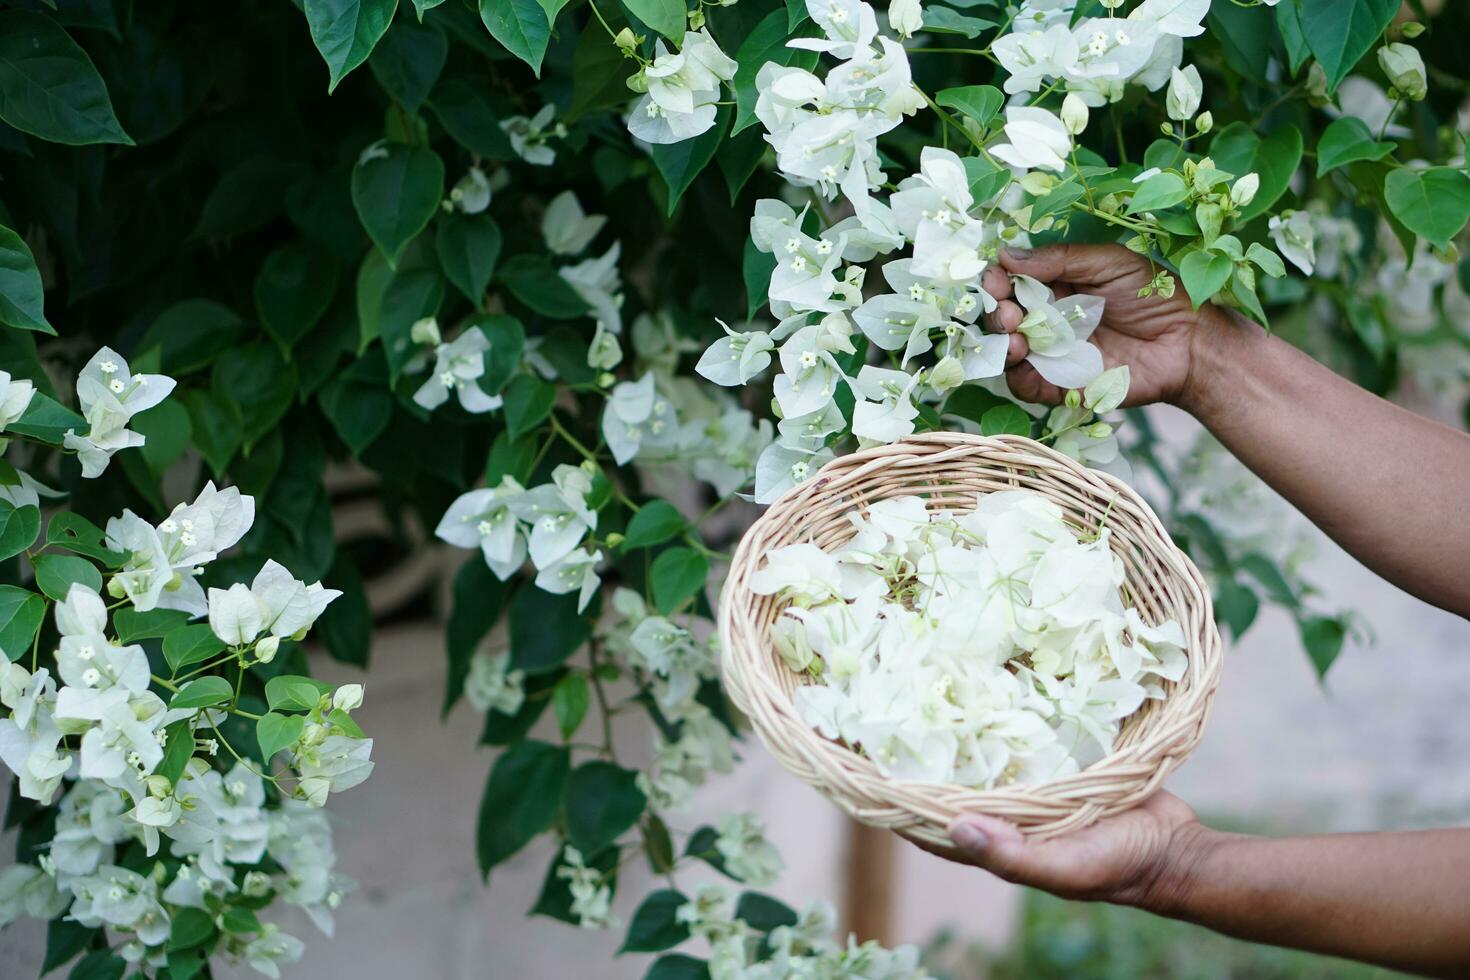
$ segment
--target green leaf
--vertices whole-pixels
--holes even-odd
[[[504,391],[504,414],[508,435],[513,439],[533,430],[550,414],[557,393],[555,387],[530,374],[520,374],[513,379]]]
[[[681,513],[672,505],[662,499],[654,499],[636,512],[628,524],[621,547],[624,552],[660,544],[685,530],[688,525]]]
[[[1263,585],[1272,600],[1289,608],[1297,608],[1299,601],[1283,574],[1271,560],[1258,553],[1252,553],[1242,558],[1236,563],[1238,569],[1250,575]]]
[[[438,209],[443,191],[444,165],[436,153],[425,147],[383,142],[364,152],[352,172],[351,193],[354,206],[365,230],[387,259],[390,266],[395,267],[404,249],[427,225]]]
[[[570,739],[581,724],[589,707],[590,690],[585,674],[570,672],[561,679],[553,690],[552,701],[553,712],[563,739]]]
[[[189,412],[194,445],[217,478],[223,475],[225,468],[235,456],[244,439],[244,420],[239,406],[226,392],[209,389],[191,389],[183,393],[184,402]]]
[[[230,906],[225,909],[222,916],[222,924],[225,931],[236,934],[256,934],[263,931],[262,924],[254,912],[249,909],[236,906]]]
[[[771,277],[778,263],[774,254],[761,251],[752,239],[746,238],[743,248],[742,277],[744,282],[747,298],[747,319],[753,318],[758,310],[767,303]]]
[[[46,540],[48,546],[53,546],[95,559],[110,567],[120,567],[127,557],[124,553],[107,548],[103,531],[83,517],[70,511],[60,511],[53,515],[47,525]]]
[[[1319,681],[1324,680],[1327,672],[1341,653],[1346,636],[1346,624],[1340,618],[1326,617],[1310,617],[1299,620],[1299,632],[1302,643],[1317,673]]]
[[[1258,242],[1252,242],[1246,252],[1246,257],[1270,277],[1277,278],[1284,276],[1286,271],[1284,263],[1280,256],[1266,246]]]
[[[469,318],[466,327],[478,327],[490,342],[490,347],[485,356],[485,372],[480,379],[481,389],[491,394],[500,394],[520,365],[525,345],[525,332],[521,323],[513,317],[502,314],[486,314]]]
[[[434,26],[421,24],[405,18],[394,22],[372,53],[369,62],[370,70],[381,86],[409,113],[416,112],[433,88],[443,69],[448,55],[448,41],[443,32]]]
[[[686,8],[684,0],[624,0],[624,6],[645,25],[662,35],[676,45],[682,44],[686,29]]]
[[[375,356],[381,376],[375,383],[354,380],[344,375],[340,375],[324,387],[319,394],[319,403],[336,431],[353,455],[359,457],[386,429],[390,423],[394,408],[394,399],[386,384],[387,378],[383,359]]]
[[[56,331],[44,316],[43,284],[33,256],[26,242],[14,231],[7,227],[0,226],[0,322],[16,328],[54,335]]]
[[[113,616],[113,627],[119,640],[125,644],[147,639],[163,638],[188,621],[190,615],[183,610],[156,609],[140,612],[128,605],[116,610]]]
[[[443,273],[476,308],[480,307],[501,251],[502,237],[499,227],[488,214],[466,215],[455,212],[440,219],[436,235],[436,250]]]
[[[42,596],[17,586],[0,585],[0,651],[12,662],[17,661],[30,652],[31,644],[42,621],[46,610],[46,602]]]
[[[537,0],[479,0],[479,10],[482,21],[489,32],[502,46],[530,66],[538,78],[550,35],[550,23],[545,10]]]
[[[51,18],[26,11],[0,11],[0,119],[17,129],[51,142],[75,145],[102,143],[134,144],[117,120],[106,86],[88,55]]]
[[[706,132],[696,137],[671,144],[654,145],[651,152],[655,165],[668,187],[669,195],[666,213],[672,216],[679,200],[694,180],[713,158],[723,139],[731,117],[729,106],[722,106],[718,111],[714,125]]]
[[[815,66],[817,54],[786,46],[790,34],[785,11],[778,9],[767,14],[751,31],[742,42],[735,56],[738,67],[731,83],[737,105],[732,134],[738,134],[756,122],[755,109],[757,99],[756,76],[765,64],[772,63],[783,66],[797,65],[808,68]],[[679,0],[679,31],[683,30],[683,2]]]
[[[192,434],[192,423],[186,406],[175,399],[169,399],[135,416],[129,426],[146,438],[139,451],[154,479],[161,477],[165,470],[182,456],[190,445]]]
[[[157,351],[159,371],[174,377],[193,372],[208,365],[220,352],[234,344],[242,333],[242,320],[233,310],[209,299],[195,298],[175,302],[155,317],[136,347],[141,356]]]
[[[1409,230],[1442,249],[1447,248],[1452,238],[1462,230],[1470,219],[1470,178],[1461,170],[1449,167],[1436,167],[1423,171],[1400,168],[1389,172],[1384,185],[1384,196],[1390,210]]]
[[[302,733],[305,723],[305,715],[285,715],[275,712],[268,712],[261,717],[256,724],[256,738],[263,757],[268,761],[278,752],[283,750],[295,743]]]
[[[661,552],[653,562],[650,573],[653,600],[657,609],[666,615],[671,613],[687,600],[702,591],[709,569],[708,561],[701,553],[685,547],[674,547]]]
[[[89,946],[94,938],[101,934],[101,927],[85,927],[74,921],[58,918],[48,922],[45,956],[41,968],[41,972],[43,976],[74,958]]]
[[[511,666],[533,674],[555,669],[585,643],[591,631],[588,619],[576,613],[577,598],[576,594],[556,595],[528,585],[520,588],[511,603],[510,618]]]
[[[709,980],[710,976],[707,963],[684,954],[668,953],[656,960],[644,976],[644,980]]]
[[[94,564],[83,557],[45,553],[36,556],[33,560],[36,584],[42,593],[56,601],[64,600],[72,584],[78,583],[99,592],[102,588],[102,576]]]
[[[1340,83],[1379,39],[1401,6],[1399,0],[1300,0],[1300,17],[1303,36],[1308,47],[1326,74],[1329,94],[1335,91]]]
[[[1396,146],[1392,142],[1376,140],[1364,122],[1355,116],[1344,116],[1334,120],[1323,132],[1317,145],[1317,176],[1319,177],[1336,168],[1360,160],[1378,160],[1392,152]]]
[[[1189,189],[1181,177],[1171,172],[1162,172],[1141,183],[1133,195],[1128,206],[1129,213],[1138,213],[1163,210],[1183,202],[1188,197]]]
[[[479,88],[457,79],[448,79],[438,85],[429,101],[429,105],[444,128],[455,141],[472,152],[492,160],[509,160],[515,158],[514,151],[492,108]]]
[[[232,685],[222,676],[205,676],[189,682],[181,687],[170,701],[170,708],[199,708],[208,707],[229,701],[234,693]]]
[[[512,744],[524,738],[539,719],[549,705],[551,693],[566,673],[566,668],[558,668],[550,672],[532,675],[525,680],[526,698],[516,714],[508,715],[495,711],[487,712],[480,739],[481,744],[502,746]]]
[[[1285,192],[1304,154],[1301,132],[1293,126],[1280,127],[1261,140],[1252,128],[1243,123],[1233,123],[1218,132],[1210,148],[1210,155],[1219,170],[1241,176],[1255,171],[1261,179],[1258,191],[1237,221],[1240,225],[1267,211]]]
[[[268,704],[271,710],[294,710],[309,711],[318,706],[322,697],[331,692],[331,686],[315,679],[301,675],[279,675],[267,681],[265,691]]]
[[[479,812],[477,831],[477,857],[482,876],[487,876],[492,868],[518,851],[534,837],[551,826],[561,809],[567,787],[570,768],[570,751],[566,748],[534,740],[526,740],[510,746],[496,761],[487,781]]]
[[[982,434],[986,436],[993,436],[1006,434],[1029,436],[1032,428],[1032,421],[1025,411],[1013,404],[1004,404],[987,409],[979,420]]]
[[[193,731],[189,719],[180,719],[167,726],[165,730],[165,743],[164,758],[154,771],[173,782],[177,782],[183,774],[196,747]]]
[[[213,938],[215,930],[212,916],[203,909],[187,907],[176,910],[172,918],[168,943],[168,950],[185,949],[201,945]]]
[[[169,632],[163,639],[163,651],[165,659],[175,673],[187,666],[207,660],[225,649],[226,644],[216,636],[208,623],[182,626]]]
[[[995,20],[964,15],[948,7],[935,5],[924,10],[923,19],[923,29],[928,32],[954,34],[973,39],[988,29],[998,26]]]
[[[966,156],[961,161],[965,168],[971,194],[978,203],[991,199],[1009,184],[1013,176],[1009,169],[983,157]]]
[[[1182,283],[1196,309],[1216,294],[1230,278],[1235,263],[1226,255],[1199,250],[1195,250],[1186,255],[1179,263],[1179,275]]]
[[[585,762],[572,772],[566,786],[566,823],[569,842],[584,854],[597,853],[613,843],[619,836],[634,825],[647,807],[647,798],[637,786],[637,772],[603,760]]]
[[[397,0],[304,0],[304,10],[314,43],[329,68],[328,92],[332,93],[344,77],[367,59],[391,22],[397,6]]]
[[[499,277],[517,299],[536,312],[554,319],[576,319],[586,314],[589,307],[543,256],[520,253],[503,264]]]
[[[89,431],[89,424],[84,418],[38,390],[33,395],[27,408],[20,418],[7,427],[6,432],[10,434],[31,436],[42,441],[56,445],[62,445],[66,431],[70,429],[80,433]]]
[[[68,975],[68,980],[121,980],[127,968],[127,962],[104,949],[87,953],[72,969]]]
[[[462,566],[455,576],[452,587],[452,601],[445,636],[448,665],[446,693],[442,711],[447,714],[461,696],[473,654],[483,639],[498,620],[502,611],[508,586],[493,575],[478,552]]]
[[[256,309],[264,326],[285,352],[289,352],[320,320],[332,303],[337,288],[338,270],[336,261],[325,247],[300,239],[279,247],[268,255],[255,279],[253,292]]]
[[[1222,581],[1215,597],[1215,611],[1218,619],[1223,620],[1236,640],[1240,639],[1255,621],[1259,608],[1259,601],[1254,591],[1230,579]]]
[[[571,68],[573,91],[571,107],[566,113],[565,121],[570,124],[592,113],[627,103],[629,96],[626,80],[639,68],[633,60],[624,58],[620,50],[609,42],[605,32],[598,30],[583,30],[578,37]]]
[[[444,298],[444,278],[433,269],[403,270],[392,277],[383,294],[377,316],[390,382],[396,383],[403,369],[418,349],[411,336],[412,324],[420,319],[437,315]]]
[[[296,367],[285,360],[276,347],[262,343],[233,347],[221,353],[214,365],[211,376],[214,388],[232,396],[240,410],[244,443],[249,447],[275,427],[290,406],[296,394]]]
[[[686,895],[673,889],[660,889],[649,894],[640,905],[634,915],[623,943],[618,952],[662,952],[678,945],[690,937],[688,924],[679,921],[676,916],[679,909],[690,901]]]
[[[17,508],[10,501],[0,499],[0,562],[28,549],[36,540],[40,531],[40,512],[37,507],[28,505]]]
[[[737,902],[736,917],[760,932],[768,932],[781,926],[794,926],[798,920],[797,913],[785,904],[770,896],[755,892],[744,892]]]
[[[1302,26],[1301,11],[1295,2],[1277,3],[1275,10],[1278,28],[1288,55],[1290,72],[1295,75],[1311,56],[1311,51],[1306,42]]]
[[[982,129],[986,128],[995,117],[1004,102],[1004,95],[999,89],[989,85],[970,85],[940,90],[935,97],[935,101],[938,105],[957,110],[977,122]]]

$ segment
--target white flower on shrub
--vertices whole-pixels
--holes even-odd
[[[370,761],[373,739],[335,735],[328,735],[319,745],[303,746],[297,758],[297,768],[301,777],[296,789],[296,797],[318,807],[324,805],[329,792],[339,792],[357,786],[371,774],[375,764]]]
[[[784,867],[784,863],[775,847],[766,839],[764,825],[756,814],[746,812],[726,815],[717,825],[716,849],[730,872],[751,887],[767,887],[775,882]]]
[[[566,136],[566,127],[562,124],[551,125],[557,109],[553,103],[547,103],[532,117],[512,116],[500,121],[500,126],[507,136],[514,152],[526,162],[534,165],[549,166],[555,162],[556,152],[549,144],[550,139]]]
[[[61,746],[62,733],[55,720],[56,686],[46,668],[40,668],[33,674],[17,663],[0,664],[0,703],[11,710],[10,718],[0,718],[0,759],[19,779],[18,788],[22,797],[48,803],[73,763],[72,754]]]
[[[654,374],[649,372],[635,382],[621,382],[612,389],[602,416],[600,429],[617,465],[625,465],[645,450],[668,452],[676,447],[678,434],[677,418],[670,402],[657,391]]]
[[[624,300],[618,266],[621,253],[621,243],[615,241],[602,256],[590,258],[574,265],[564,266],[558,270],[560,276],[591,309],[591,314],[599,327],[616,334],[622,331],[621,308]]]
[[[87,363],[79,374],[76,387],[80,412],[90,427],[85,434],[68,429],[64,437],[64,446],[77,452],[84,478],[95,478],[105,471],[112,455],[122,449],[142,446],[145,440],[142,435],[126,428],[133,416],[158,404],[174,389],[175,380],[164,375],[132,374],[125,359],[110,348],[102,347]]]
[[[586,215],[573,190],[566,190],[554,197],[547,205],[542,217],[541,228],[543,238],[550,252],[562,255],[577,255],[584,251],[606,224],[607,218],[603,215]]]
[[[1022,170],[1043,169],[1060,173],[1065,169],[1066,161],[1072,150],[1072,138],[1059,118],[1044,108],[1025,106],[1011,106],[1006,111],[1005,133],[1010,142],[997,144],[990,148],[991,155]]]
[[[429,377],[414,394],[413,399],[416,404],[431,411],[443,405],[453,393],[466,411],[477,414],[497,409],[502,405],[502,397],[486,394],[477,381],[485,372],[484,355],[490,350],[491,342],[479,327],[466,328],[453,342],[438,345],[435,350],[435,362]]]
[[[340,590],[324,588],[319,581],[310,585],[294,578],[286,568],[273,560],[268,560],[251,584],[237,583],[227,589],[211,588],[208,593],[208,622],[217,637],[231,646],[249,646],[263,631],[281,639],[298,639],[306,633],[331,602],[342,594]]]
[[[567,881],[572,898],[571,912],[582,928],[602,930],[615,927],[618,921],[611,913],[612,890],[602,872],[586,865],[582,854],[574,846],[566,845],[562,853],[562,863],[557,867],[556,874],[558,878]]]
[[[496,487],[474,490],[462,495],[454,501],[440,520],[434,534],[442,540],[461,548],[480,548],[488,566],[502,581],[506,580],[524,563],[527,553],[527,540],[510,505],[527,491],[513,478],[506,476]]]
[[[1307,275],[1312,275],[1315,262],[1314,246],[1315,230],[1311,214],[1301,210],[1289,210],[1270,217],[1268,225],[1270,235],[1281,255],[1291,262]]]
[[[0,869],[0,926],[8,925],[23,916],[50,920],[65,911],[72,901],[71,894],[58,889],[55,877],[36,865],[17,863]]]
[[[30,404],[35,392],[34,383],[24,379],[13,379],[9,373],[0,369],[0,432],[23,415]]]
[[[1046,381],[1064,388],[1082,388],[1103,372],[1102,351],[1087,341],[1101,320],[1104,302],[1101,297],[1076,294],[1060,299],[1054,298],[1049,287],[1028,276],[1012,276],[1016,299],[1026,313],[1017,331],[1026,337],[1030,350],[1027,360]]]
[[[651,144],[669,144],[699,136],[714,125],[721,85],[732,80],[739,65],[722,52],[706,29],[686,32],[678,52],[670,52],[661,38],[656,43],[654,60],[642,72],[647,85],[646,94],[634,104],[628,118],[628,125],[633,137]]]
[[[593,552],[586,548],[577,548],[541,568],[535,579],[535,585],[539,588],[555,594],[578,593],[577,613],[583,612],[600,583],[596,569],[605,556],[601,550]]]
[[[510,651],[502,651],[494,654],[481,650],[472,657],[465,682],[464,691],[467,699],[479,712],[494,712],[506,715],[512,715],[519,711],[524,702],[524,671],[509,669]]]
[[[447,207],[471,215],[481,213],[487,209],[492,199],[492,188],[490,180],[479,166],[471,166],[451,190]]]
[[[157,882],[134,871],[111,864],[99,866],[97,873],[72,881],[71,886],[75,898],[69,914],[80,924],[90,928],[105,927],[133,932],[144,945],[153,946],[162,944],[169,937],[170,921],[168,914],[159,901]]]

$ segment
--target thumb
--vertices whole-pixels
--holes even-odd
[[[966,861],[1007,881],[1055,892],[1068,892],[1089,869],[1086,849],[1073,839],[1066,837],[1045,841],[1028,841],[1015,825],[996,818],[969,814],[958,817],[950,827],[950,835]]]
[[[1126,263],[1137,257],[1122,246],[1114,244],[1103,245],[1058,244],[1035,249],[1002,249],[999,256],[1001,265],[1010,273],[1030,276],[1046,284],[1058,280],[1072,283],[1095,284],[1114,279],[1127,268]]]

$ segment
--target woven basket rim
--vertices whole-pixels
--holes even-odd
[[[1148,504],[1121,479],[1089,468],[1027,437],[934,432],[841,456],[780,497],[742,535],[722,591],[718,617],[726,688],[765,745],[783,765],[860,821],[893,830],[935,849],[949,849],[948,823],[961,812],[986,813],[1011,820],[1024,832],[1042,838],[1072,831],[1145,800],[1197,745],[1209,715],[1224,656],[1208,587],[1198,569],[1178,548]],[[883,496],[932,493],[938,506],[963,510],[958,501],[982,491],[949,488],[965,480],[1038,488],[1073,514],[1107,518],[1113,550],[1124,560],[1128,588],[1146,619],[1178,618],[1186,636],[1187,671],[1162,702],[1151,701],[1127,724],[1112,753],[1078,773],[1035,783],[987,790],[884,777],[870,759],[817,733],[796,716],[791,693],[799,681],[772,648],[768,628],[785,604],[750,592],[749,580],[772,548],[826,536],[835,542],[852,535],[843,515]]]

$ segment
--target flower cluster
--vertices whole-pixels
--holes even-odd
[[[1069,521],[1058,506],[1036,493],[1017,490],[981,495],[970,513],[930,512],[920,497],[901,497],[874,503],[865,514],[850,514],[855,536],[833,553],[805,543],[774,550],[752,580],[752,590],[788,601],[771,634],[791,669],[811,674],[814,682],[797,690],[796,704],[801,717],[824,735],[858,748],[890,777],[986,788],[1037,781],[1075,772],[1109,752],[1123,722],[1149,698],[1164,698],[1166,682],[1180,679],[1185,667],[1182,630],[1173,621],[1152,626],[1122,600],[1123,567],[1110,550],[1108,528],[1087,534]]]
[[[273,977],[301,955],[302,943],[254,914],[277,899],[301,907],[330,935],[332,912],[352,883],[336,873],[331,831],[320,808],[331,793],[356,786],[370,774],[372,743],[350,716],[364,699],[360,684],[333,688],[303,676],[280,673],[265,684],[265,700],[241,698],[248,670],[275,660],[284,643],[301,640],[339,592],[299,581],[273,560],[250,582],[205,590],[198,581],[213,561],[247,535],[256,517],[253,497],[211,483],[156,525],[127,509],[100,529],[65,511],[51,515],[44,546],[20,539],[41,594],[5,586],[38,612],[27,631],[13,620],[9,636],[26,642],[0,655],[0,760],[16,777],[19,797],[56,811],[47,839],[32,846],[35,859],[0,872],[0,925],[23,915],[50,918],[64,914],[85,928],[107,930],[121,959],[151,969],[165,968],[173,951],[209,941],[214,951]],[[101,474],[113,451],[142,444],[142,436],[125,429],[129,415],[157,402],[174,386],[168,377],[132,373],[121,357],[106,347],[89,361],[76,387],[90,433],[66,432],[64,446],[77,452],[86,476]],[[22,480],[5,497],[8,508],[38,510],[39,484]],[[32,396],[28,384],[4,379],[6,415],[18,417]],[[236,743],[240,718],[255,725],[255,746]],[[30,531],[39,537],[39,512]]]

